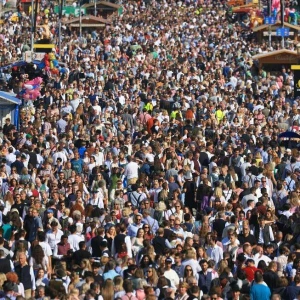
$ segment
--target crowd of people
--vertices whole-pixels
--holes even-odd
[[[62,50],[56,57],[65,65],[58,74],[36,69],[27,75],[28,67],[9,69],[3,67],[21,58],[23,52],[28,49],[30,18],[23,12],[15,23],[6,14],[0,29],[0,45],[2,89],[18,93],[27,79],[35,74],[44,77],[43,95],[34,101],[26,100],[20,112],[20,127],[7,118],[0,130],[0,200],[0,299],[136,300],[291,300],[300,299],[300,224],[299,220],[300,158],[297,140],[284,141],[278,138],[278,134],[288,131],[299,133],[300,107],[299,99],[293,96],[293,74],[288,66],[282,66],[279,71],[269,72],[258,66],[251,56],[281,48],[281,41],[273,40],[271,46],[257,41],[250,28],[228,16],[226,3],[215,1],[165,1],[123,1],[123,14],[111,16],[112,24],[98,30],[84,29],[81,36],[72,28],[64,24],[60,38],[58,34],[58,17],[53,12],[53,2],[41,1],[39,23],[49,25],[49,38],[57,42],[61,38]],[[46,27],[42,24],[36,34],[36,39],[42,38]],[[287,42],[286,47],[294,51],[295,44]]]

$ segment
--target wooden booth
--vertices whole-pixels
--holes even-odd
[[[82,16],[81,21],[81,25],[82,29],[90,29],[92,30],[100,28],[105,28],[106,25],[111,25],[112,23],[112,21],[108,19],[105,19],[101,17],[97,17],[90,15],[85,15],[87,16]],[[63,22],[64,25],[71,27],[71,29],[75,29],[79,31],[80,25],[80,17],[76,17],[78,18],[73,18],[69,20]]]
[[[115,3],[104,1],[99,1],[97,2],[96,3],[96,10],[99,15],[105,18],[110,18],[113,14],[117,14],[121,15],[123,12],[123,6]],[[87,14],[91,14],[94,15],[95,9],[95,3],[88,3],[90,4],[85,4],[81,7],[87,10]]]
[[[281,37],[276,36],[276,30],[277,28],[281,28],[281,22],[277,21],[275,24],[271,25],[263,24],[259,26],[253,28],[253,33],[256,34],[257,39],[260,43],[269,39],[269,28],[271,31],[272,40],[281,40]],[[284,26],[285,28],[289,28],[289,39],[296,41],[294,42],[300,41],[300,26],[293,25],[289,23],[285,22],[284,21]]]
[[[293,51],[285,49],[281,49],[283,50],[278,50],[266,53],[258,54],[252,57],[253,60],[258,62],[259,69],[260,68],[265,67],[263,68],[267,71],[279,71],[281,70],[283,66],[287,68],[290,68],[292,64],[293,65],[298,64],[299,60],[299,55],[298,57],[297,51]]]

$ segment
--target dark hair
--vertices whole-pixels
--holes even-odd
[[[255,271],[254,278],[255,282],[258,283],[263,281],[263,275],[261,271],[260,270],[256,270],[258,271]]]

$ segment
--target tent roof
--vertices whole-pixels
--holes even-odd
[[[90,15],[85,15],[87,16],[82,16],[81,20],[82,24],[85,23],[89,22],[96,23],[112,24],[112,21],[108,19],[105,19],[101,17],[97,17]],[[62,23],[67,24],[79,23],[80,21],[80,17],[78,17],[71,19]]]
[[[110,7],[117,10],[118,9],[122,7],[121,5],[105,1],[100,1],[96,3],[97,8],[99,6],[105,6]],[[87,8],[94,7],[95,4],[93,3],[87,3],[89,4],[85,4],[81,7],[83,8]]]
[[[6,102],[6,103],[9,102],[11,104],[15,104],[20,105],[22,103],[20,99],[16,98],[14,94],[2,91],[0,91],[0,103],[2,103],[2,104]]]
[[[265,53],[258,54],[252,57],[253,60],[258,60],[265,57],[269,57],[274,56],[280,54],[286,54],[296,56],[298,56],[296,51],[289,50],[285,49],[280,49],[282,50],[278,50]]]
[[[269,25],[272,29],[274,28],[281,27],[281,22],[277,21],[276,23],[271,25],[265,24],[263,24],[254,28],[253,27],[253,32],[255,32],[268,29],[269,27]],[[291,23],[284,22],[284,27],[285,27],[296,30],[296,31],[300,31],[300,27],[295,25],[289,24]]]

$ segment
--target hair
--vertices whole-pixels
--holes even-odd
[[[103,300],[110,300],[114,298],[114,284],[112,279],[107,279],[104,283],[101,293]]]
[[[255,282],[258,283],[263,281],[263,275],[261,271],[259,270],[257,271],[255,271],[254,278]]]
[[[45,256],[43,249],[38,243],[37,245],[33,247],[31,256],[35,259],[36,264],[42,264],[43,259]]]
[[[150,278],[148,274],[148,283],[150,283],[154,286],[156,286],[158,281],[158,276],[155,268],[151,267],[149,267],[148,270],[152,270],[152,275]]]
[[[133,291],[133,284],[131,280],[129,279],[125,279],[123,283],[123,287],[126,293],[132,293]],[[109,299],[110,300],[113,298]]]
[[[116,292],[123,291],[123,277],[121,276],[116,276],[116,278],[115,276],[113,280],[114,284],[114,291]]]

